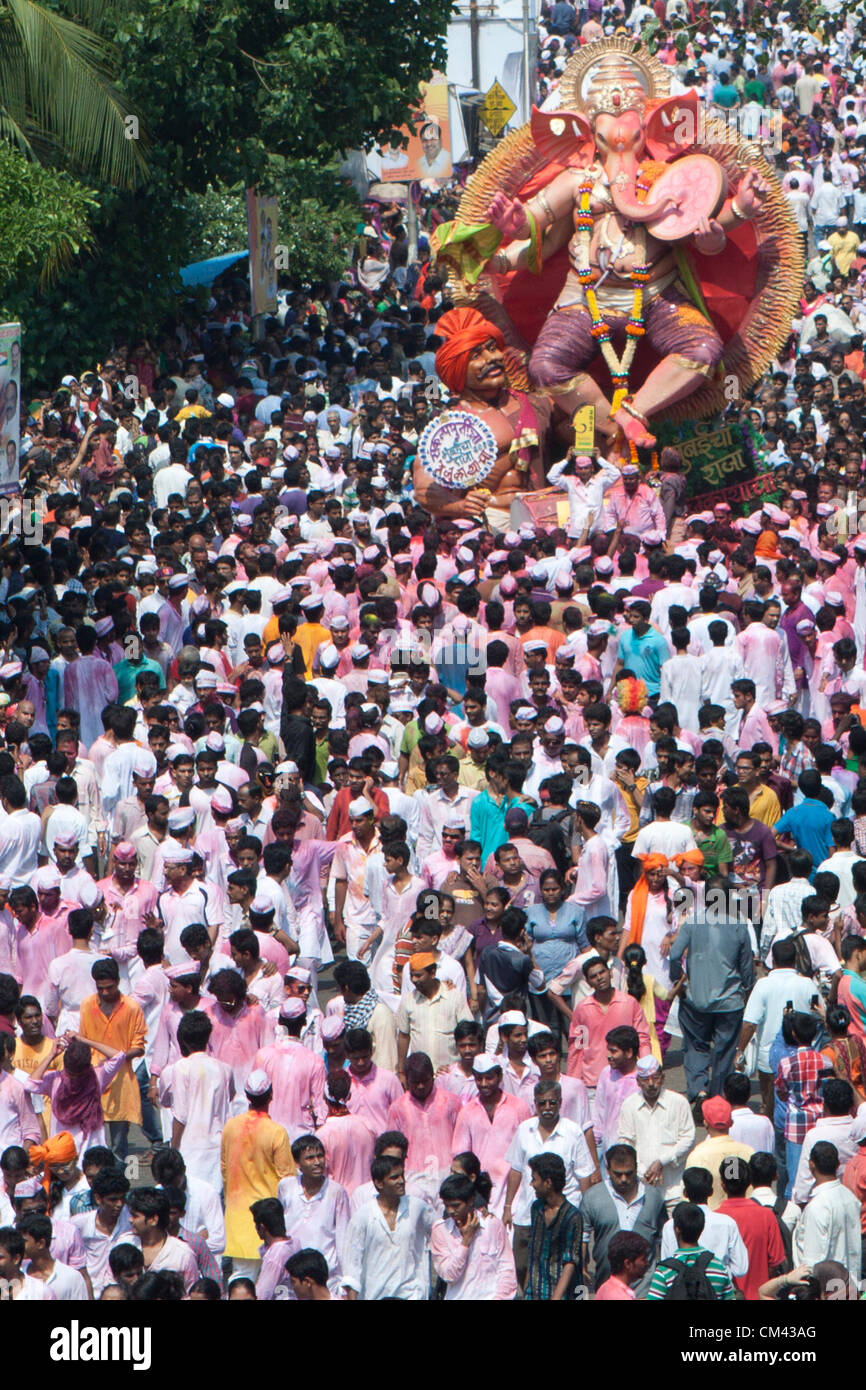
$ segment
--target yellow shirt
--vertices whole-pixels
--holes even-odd
[[[260,1243],[249,1208],[257,1200],[276,1197],[278,1184],[281,1179],[297,1172],[287,1131],[262,1111],[249,1110],[244,1114],[230,1118],[223,1128],[221,1150],[221,1169],[225,1193],[226,1255],[242,1259],[258,1259]]]
[[[305,663],[305,680],[311,680],[313,673],[313,661],[316,651],[323,645],[331,642],[331,631],[318,622],[300,624],[295,633],[295,642],[302,652]]]
[[[458,776],[458,784],[479,791],[487,787],[487,779],[484,765],[479,766],[472,761],[471,757],[467,756],[460,760],[460,768]]]
[[[761,822],[771,828],[781,818],[781,809],[777,794],[768,786],[761,784],[750,797],[750,814],[752,818]]]
[[[636,840],[639,828],[639,818],[640,810],[633,790],[625,789],[618,781],[616,784],[619,790],[630,818],[630,826],[628,831],[624,833],[622,838],[624,844],[630,844]],[[648,777],[639,776],[635,779],[637,791],[644,792],[648,784]]]
[[[859,237],[852,229],[844,233],[834,232],[827,238],[836,266],[843,275],[847,276],[859,249]]]
[[[725,1194],[721,1184],[719,1169],[723,1159],[730,1157],[738,1157],[748,1161],[755,1151],[744,1143],[731,1139],[725,1135],[709,1137],[697,1145],[688,1156],[685,1163],[685,1168],[700,1167],[710,1172],[713,1178],[713,1191],[706,1204],[714,1211],[725,1199]]]

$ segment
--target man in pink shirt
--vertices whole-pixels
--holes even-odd
[[[511,703],[523,696],[523,682],[507,669],[509,658],[509,648],[500,635],[496,635],[486,646],[487,668],[485,683],[485,692],[488,698],[493,700],[496,707],[496,720],[507,731],[510,727],[510,711]]]
[[[646,1272],[650,1261],[651,1249],[645,1238],[636,1232],[621,1229],[612,1238],[609,1245],[607,1255],[611,1273],[609,1277],[599,1288],[595,1296],[596,1301],[635,1301],[636,1295],[633,1286],[639,1283]]]
[[[473,1020],[461,1020],[456,1026],[454,1034],[459,1060],[440,1074],[438,1084],[456,1095],[462,1104],[475,1098],[477,1093],[472,1067],[474,1060],[483,1050],[483,1033],[480,1025]]]
[[[726,726],[726,730],[739,748],[743,750],[751,749],[757,742],[768,742],[776,756],[779,752],[778,739],[771,727],[765,710],[756,704],[756,690],[754,680],[741,678],[732,682],[731,687],[735,716]]]
[[[58,923],[43,917],[36,893],[28,885],[13,889],[9,896],[8,905],[14,919],[11,932],[11,954],[15,964],[14,973],[23,994],[34,994],[43,1005],[48,991],[48,970],[53,959],[71,950],[72,942],[64,922]]]
[[[128,979],[128,967],[136,952],[137,936],[156,909],[157,893],[153,885],[137,876],[137,850],[130,841],[122,841],[113,848],[113,871],[99,882],[106,904],[107,918],[101,943],[104,953],[117,961],[121,971],[121,984]]]
[[[425,1195],[435,1202],[441,1182],[450,1170],[454,1129],[461,1107],[460,1098],[436,1083],[432,1062],[424,1052],[411,1054],[406,1064],[407,1091],[391,1104],[384,1129],[401,1131],[408,1138],[409,1146],[405,1162],[406,1177],[414,1177],[417,1186],[424,1179]]]
[[[292,1140],[311,1132],[326,1118],[327,1110],[324,1094],[326,1075],[324,1064],[320,1056],[300,1042],[300,1035],[306,1021],[306,1009],[302,998],[292,997],[284,1000],[279,1009],[279,1022],[287,1034],[256,1053],[252,1068],[264,1070],[272,1082],[273,1094],[270,1115],[286,1129]]]
[[[177,1038],[178,1026],[185,1013],[197,1010],[209,1012],[208,1001],[202,998],[200,992],[201,970],[199,964],[191,960],[187,963],[164,968],[168,983],[168,997],[161,1012],[155,1035],[149,1068],[152,1090],[151,1100],[156,1103],[155,1081],[164,1069],[181,1056]]]
[[[42,1141],[39,1121],[34,1111],[31,1097],[12,1073],[12,1058],[16,1045],[15,1036],[0,1033],[0,1152],[11,1146],[25,1147],[38,1144]]]
[[[294,1299],[290,1280],[285,1268],[287,1259],[300,1248],[297,1242],[286,1234],[284,1213],[280,1201],[276,1198],[263,1198],[253,1203],[250,1208],[257,1234],[261,1240],[260,1253],[261,1262],[256,1280],[256,1298],[260,1301],[285,1301]]]
[[[373,1061],[373,1036],[364,1028],[354,1028],[347,1031],[345,1041],[346,1052],[350,1063],[348,1072],[351,1082],[351,1090],[347,1103],[348,1110],[366,1122],[373,1134],[377,1135],[390,1128],[401,1128],[388,1123],[389,1110],[403,1095],[403,1087],[394,1073],[378,1066]]]
[[[437,1275],[447,1283],[445,1301],[510,1301],[517,1297],[518,1285],[510,1240],[502,1222],[490,1213],[481,1213],[475,1208],[473,1185],[464,1175],[450,1175],[439,1189],[446,1219],[436,1222],[431,1233],[431,1254]]]
[[[639,1039],[639,1056],[647,1055],[651,1050],[647,1023],[639,1003],[630,995],[613,987],[610,969],[600,957],[593,957],[583,964],[583,974],[593,993],[579,1004],[573,1014],[569,1030],[567,1073],[581,1079],[593,1095],[607,1058],[607,1034],[614,1028],[626,1026],[636,1029]]]
[[[243,1114],[246,1108],[244,1084],[250,1069],[250,1058],[273,1041],[273,1025],[261,1004],[246,1004],[246,985],[243,977],[235,970],[227,968],[217,971],[210,981],[210,988],[215,1001],[209,1012],[213,1026],[210,1044],[210,1053],[231,1066],[235,1090],[232,1114]]]
[[[463,1105],[456,1120],[452,1148],[453,1156],[471,1150],[478,1158],[482,1169],[488,1173],[493,1184],[489,1210],[501,1218],[505,1200],[505,1188],[510,1168],[506,1155],[512,1139],[520,1123],[532,1114],[524,1100],[504,1092],[502,1064],[498,1058],[489,1054],[480,1054],[472,1064],[478,1096]]]
[[[620,1109],[625,1098],[637,1090],[637,1063],[639,1048],[639,1037],[632,1027],[615,1027],[606,1034],[607,1062],[599,1076],[594,1103],[594,1131],[598,1151],[604,1153],[616,1140],[618,1133],[618,1122]]]
[[[317,1135],[325,1148],[328,1174],[351,1195],[359,1185],[369,1180],[375,1140],[373,1131],[362,1117],[349,1113],[347,1103],[352,1083],[346,1070],[329,1074],[325,1090],[328,1117],[318,1130]]]
[[[294,1141],[292,1147],[293,1157],[298,1168],[298,1174],[281,1179],[277,1194],[282,1205],[287,1234],[297,1249],[316,1250],[325,1258],[329,1272],[329,1286],[334,1297],[340,1296],[343,1248],[351,1211],[349,1196],[343,1187],[326,1174],[326,1157],[323,1145],[318,1137],[307,1134]]]
[[[763,622],[763,604],[746,601],[745,612],[748,623],[736,640],[743,666],[744,677],[752,680],[755,687],[755,698],[761,708],[783,696],[787,649],[787,643],[783,635],[769,627]]]
[[[101,715],[106,706],[116,702],[118,697],[118,684],[111,666],[102,656],[95,654],[96,634],[94,627],[81,624],[75,632],[80,655],[69,663],[64,672],[64,704],[80,713],[80,737],[87,747],[97,740],[103,732]]]
[[[469,817],[458,811],[453,813],[442,829],[442,847],[428,854],[421,868],[421,876],[428,887],[435,890],[441,889],[449,875],[460,868],[455,848],[465,839],[469,829]]]

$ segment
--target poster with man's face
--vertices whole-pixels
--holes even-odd
[[[382,160],[382,181],[401,182],[420,181],[436,187],[443,186],[452,176],[451,140],[448,103],[449,94],[447,81],[442,74],[434,73],[429,83],[421,84],[419,105],[412,129],[404,127],[402,133],[409,139],[405,147],[384,146],[380,151]]]
[[[0,495],[14,494],[19,490],[20,410],[20,352],[21,330],[19,323],[0,325]]]

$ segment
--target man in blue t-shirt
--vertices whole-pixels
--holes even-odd
[[[643,599],[633,599],[628,603],[625,616],[628,627],[619,635],[618,658],[613,679],[615,684],[621,669],[629,669],[638,678],[645,681],[649,698],[658,697],[660,690],[660,676],[662,664],[672,655],[672,649],[664,636],[656,629],[650,626],[651,605]]]
[[[814,769],[807,769],[798,777],[798,787],[805,799],[782,816],[773,827],[781,849],[797,847],[809,851],[815,865],[821,864],[832,852],[832,838],[830,828],[835,818],[832,810],[827,803],[832,801],[831,793],[822,786],[820,774]]]

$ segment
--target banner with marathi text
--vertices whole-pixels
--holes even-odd
[[[0,495],[10,495],[19,491],[20,452],[20,356],[21,328],[19,323],[0,324]]]
[[[675,425],[665,424],[658,427],[658,449],[670,445],[677,447],[682,455],[686,469],[687,494],[691,511],[711,509],[719,501],[727,501],[736,513],[741,508],[749,509],[754,498],[775,494],[777,487],[772,471],[764,471],[756,456],[751,435],[738,423],[718,419],[707,421],[686,421]]]

